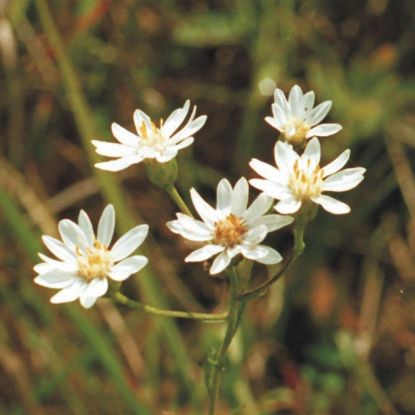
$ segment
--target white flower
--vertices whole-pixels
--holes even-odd
[[[259,195],[248,208],[249,187],[246,178],[240,178],[233,189],[228,180],[222,178],[217,187],[217,195],[216,210],[202,199],[194,188],[190,191],[193,204],[203,221],[198,220],[181,213],[177,213],[177,220],[169,221],[167,225],[173,233],[177,233],[188,240],[204,242],[205,246],[193,252],[185,258],[185,262],[195,262],[204,261],[219,253],[210,267],[210,274],[217,274],[224,270],[236,255],[241,254],[247,258],[265,264],[274,264],[279,262],[283,257],[275,250],[260,244],[265,238],[267,233],[278,229],[291,223],[293,218],[276,214],[265,214],[270,208],[273,200],[264,194]]]
[[[279,141],[275,144],[274,153],[277,168],[256,159],[251,159],[250,166],[265,179],[250,179],[250,184],[266,193],[270,197],[279,200],[275,207],[278,212],[285,214],[293,214],[299,210],[303,202],[311,201],[320,205],[326,210],[334,214],[344,214],[350,212],[350,206],[322,193],[326,191],[340,192],[349,190],[357,186],[363,179],[363,175],[366,169],[361,167],[350,168],[340,171],[347,162],[350,156],[350,150],[346,150],[332,162],[321,169],[319,165],[321,152],[319,140],[315,137],[308,142],[303,154],[299,156],[293,149],[292,145]]]
[[[325,118],[332,105],[332,101],[325,101],[317,106],[313,109],[315,98],[314,92],[310,91],[303,95],[300,86],[296,85],[292,87],[287,100],[282,90],[276,89],[274,93],[274,102],[272,106],[273,117],[268,116],[265,119],[268,123],[282,133],[286,141],[295,144],[299,144],[314,136],[322,137],[332,135],[336,133],[342,129],[341,124],[331,123],[317,125]]]
[[[115,221],[115,212],[112,205],[108,205],[103,212],[99,221],[96,237],[89,216],[82,210],[80,211],[77,224],[70,220],[64,219],[59,222],[59,231],[62,241],[49,236],[42,236],[43,241],[47,247],[58,259],[53,259],[39,253],[39,257],[44,261],[33,268],[39,274],[34,280],[38,285],[61,290],[51,298],[51,303],[65,303],[79,299],[82,306],[86,308],[92,307],[98,298],[104,295],[108,289],[108,278],[117,281],[123,281],[140,270],[147,264],[148,260],[145,256],[138,255],[128,256],[138,248],[146,237],[148,232],[148,225],[140,225],[133,228],[123,236],[109,249],[109,245],[113,236]]]
[[[202,128],[208,118],[204,115],[194,119],[196,111],[196,105],[194,108],[188,121],[179,129],[189,111],[191,101],[187,100],[182,108],[174,110],[164,123],[161,119],[159,128],[153,123],[149,116],[140,110],[134,111],[134,121],[137,132],[137,135],[114,123],[112,125],[112,133],[119,143],[112,143],[95,140],[91,140],[98,154],[105,156],[116,158],[116,160],[98,163],[94,165],[102,170],[118,171],[140,162],[148,158],[157,160],[157,162],[164,163],[176,157],[178,151],[192,144],[194,140],[193,134]]]

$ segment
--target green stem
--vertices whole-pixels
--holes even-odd
[[[193,215],[183,199],[180,195],[177,189],[173,184],[171,187],[166,187],[166,191],[179,208],[182,212],[191,217],[193,217]]]
[[[305,224],[300,224],[294,227],[294,242],[293,255],[293,259],[295,259],[300,255],[301,255],[305,247],[304,238],[304,236]]]
[[[238,328],[246,304],[246,300],[239,297],[239,275],[236,267],[233,267],[229,274],[231,289],[231,296],[227,321],[228,321],[224,338],[215,356],[209,362],[212,367],[212,371],[208,379],[209,405],[209,415],[214,415],[217,402],[219,397],[221,381],[225,366],[225,361],[226,353]]]
[[[218,323],[226,321],[228,314],[227,312],[217,314],[201,313],[181,311],[169,310],[156,308],[131,299],[127,297],[123,294],[119,292],[112,295],[113,300],[118,303],[129,307],[135,309],[142,311],[149,314],[166,317],[191,319],[200,320],[206,322],[216,322]]]
[[[278,280],[286,271],[303,251],[305,247],[304,238],[304,234],[305,224],[301,223],[294,227],[294,244],[293,248],[292,253],[287,256],[282,265],[280,269],[273,276],[263,283],[249,290],[245,291],[238,296],[247,300],[248,300],[256,297]]]

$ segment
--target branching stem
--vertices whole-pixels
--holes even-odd
[[[305,226],[302,224],[298,224],[294,229],[294,244],[292,252],[286,256],[286,258],[283,262],[281,268],[273,276],[263,283],[249,290],[245,291],[239,295],[239,297],[248,300],[252,299],[258,296],[262,293],[280,278],[292,264],[296,259],[303,251],[305,247],[304,238],[304,230]]]
[[[237,330],[247,301],[239,296],[240,284],[240,280],[237,269],[236,267],[232,267],[231,271],[228,273],[230,282],[231,294],[226,331],[224,338],[219,348],[213,357],[209,361],[211,371],[207,381],[207,386],[209,394],[209,415],[214,415],[216,406],[219,396],[222,376],[225,369],[225,359],[227,351]]]
[[[142,303],[131,299],[127,297],[123,294],[119,292],[117,292],[112,295],[113,300],[117,303],[130,307],[130,308],[139,310],[149,314],[165,317],[179,318],[188,319],[198,320],[209,323],[218,323],[225,322],[229,314],[225,312],[223,313],[213,314],[171,310],[161,309],[151,306]]]

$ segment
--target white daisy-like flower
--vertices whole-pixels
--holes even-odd
[[[334,214],[345,214],[350,212],[350,206],[322,193],[326,191],[339,192],[350,190],[355,187],[363,180],[366,169],[361,167],[350,168],[341,170],[350,157],[350,149],[346,150],[332,162],[322,168],[319,166],[321,153],[319,140],[315,137],[310,140],[301,156],[296,153],[291,145],[285,142],[278,141],[274,148],[274,155],[277,167],[272,166],[257,159],[251,159],[250,166],[265,179],[251,179],[250,184],[275,199],[279,200],[275,207],[278,212],[285,214],[292,214],[298,211],[304,202],[311,201],[322,206],[327,211]]]
[[[283,257],[274,249],[260,244],[269,232],[274,231],[293,222],[292,217],[275,214],[266,214],[272,204],[272,199],[261,193],[248,208],[249,187],[247,180],[242,177],[233,188],[227,179],[222,179],[217,186],[217,200],[215,209],[205,202],[194,188],[190,191],[193,204],[203,221],[198,220],[181,213],[177,213],[177,219],[166,223],[170,230],[191,241],[205,242],[204,246],[193,252],[185,258],[185,262],[195,262],[204,261],[216,255],[210,268],[210,274],[217,274],[224,270],[235,256],[240,254],[249,259],[265,264],[274,264],[279,262]]]
[[[133,274],[139,271],[147,264],[148,260],[145,256],[138,255],[130,256],[141,244],[147,236],[148,230],[148,225],[139,225],[133,228],[118,240],[109,248],[114,233],[115,217],[115,212],[112,205],[108,205],[104,210],[99,221],[96,236],[91,222],[85,211],[80,211],[77,223],[67,219],[59,221],[59,231],[62,241],[45,235],[41,238],[49,250],[58,258],[54,259],[40,253],[40,258],[44,261],[33,268],[39,274],[34,280],[37,284],[49,288],[61,290],[50,299],[52,303],[65,303],[80,299],[81,304],[85,309],[93,306],[98,298],[104,295],[108,289],[108,278],[118,282],[123,281]]]
[[[116,160],[101,162],[94,165],[98,168],[110,171],[118,171],[126,168],[134,164],[139,163],[145,159],[154,159],[161,163],[165,163],[175,158],[179,150],[189,146],[193,143],[194,139],[193,134],[202,128],[206,121],[207,115],[200,116],[195,119],[196,109],[195,105],[188,121],[179,129],[188,114],[191,102],[187,100],[182,108],[177,109],[173,111],[166,121],[160,120],[159,126],[156,126],[149,116],[139,109],[134,112],[134,123],[138,134],[130,132],[116,123],[111,124],[112,132],[119,143],[112,143],[95,140],[91,140],[98,154],[105,156],[116,158]]]
[[[268,123],[282,133],[286,141],[295,144],[300,144],[313,136],[323,137],[335,134],[342,129],[342,125],[335,123],[328,123],[318,125],[327,115],[332,105],[332,101],[327,100],[313,108],[315,99],[314,91],[310,91],[304,94],[299,86],[296,85],[292,87],[287,100],[282,90],[277,88],[274,93],[274,102],[272,106],[273,117],[269,116],[265,118]]]

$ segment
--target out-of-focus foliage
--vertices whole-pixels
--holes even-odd
[[[177,210],[162,191],[151,186],[140,164],[113,176],[93,170],[88,138],[109,139],[111,121],[133,129],[132,112],[138,107],[158,119],[190,98],[209,119],[193,146],[180,154],[179,188],[187,199],[189,187],[195,186],[208,198],[222,176],[234,181],[242,175],[252,176],[247,163],[252,156],[271,163],[276,132],[262,120],[268,114],[275,85],[287,92],[295,82],[316,92],[317,101],[333,100],[329,120],[343,124],[342,132],[322,140],[324,164],[348,146],[352,151],[352,165],[367,167],[366,181],[341,198],[352,206],[352,214],[338,218],[321,211],[306,231],[306,252],[285,277],[267,295],[250,304],[242,328],[232,346],[223,386],[220,414],[415,414],[415,230],[415,184],[412,159],[415,153],[415,2],[400,0],[335,1],[241,0],[225,1],[67,0],[49,1],[54,22],[59,29],[70,64],[80,82],[85,107],[79,110],[62,58],[38,13],[42,0],[0,0],[0,298],[0,414],[202,414],[206,399],[203,381],[203,363],[223,333],[220,325],[168,321],[117,307],[103,299],[90,311],[81,310],[78,304],[57,307],[48,303],[48,291],[34,286],[32,269],[41,246],[39,235],[56,233],[56,219],[75,216],[81,207],[97,220],[105,199],[117,198],[118,216],[129,222],[145,221],[153,232],[148,247],[152,268],[126,282],[125,291],[134,298],[179,309],[220,311],[226,306],[227,281],[211,277],[199,266],[182,263],[191,248],[167,231],[165,224]],[[284,231],[269,239],[283,253],[291,242]],[[264,277],[262,267],[255,266],[259,280]]]

